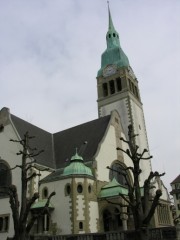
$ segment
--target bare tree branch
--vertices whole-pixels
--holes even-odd
[[[162,191],[158,189],[156,192],[156,194],[153,200],[153,202],[148,215],[147,216],[143,221],[143,222],[146,226],[150,221],[155,212],[157,205],[158,207],[160,196],[161,198],[162,192]]]
[[[131,201],[128,200],[123,194],[119,194],[119,196],[121,196],[130,206],[134,206],[133,205],[131,202]]]
[[[33,197],[27,201],[27,204],[25,213],[23,217],[23,221],[26,221],[27,223],[27,218],[31,207],[39,197],[39,193],[35,192],[37,193],[34,193]]]
[[[39,171],[40,173],[41,169],[38,169],[38,167],[33,165],[36,161],[33,157],[40,155],[43,151],[39,151],[38,152],[36,148],[31,148],[29,144],[29,140],[35,137],[33,136],[29,136],[28,132],[27,131],[24,135],[24,139],[20,140],[15,140],[11,139],[10,141],[14,143],[18,143],[22,145],[22,150],[20,150],[17,154],[17,155],[21,155],[21,165],[17,165],[11,169],[9,170],[15,170],[18,166],[21,170],[21,205],[19,205],[18,196],[16,188],[14,185],[7,187],[7,189],[4,188],[3,192],[4,192],[9,195],[10,206],[11,206],[14,225],[14,228],[15,234],[13,239],[19,240],[23,240],[26,239],[27,235],[32,227],[35,221],[31,221],[31,224],[27,225],[27,220],[29,216],[31,207],[34,202],[38,199],[39,195],[38,193],[34,193],[33,197],[29,199],[27,199],[27,183],[37,176],[41,175],[37,172],[33,172],[28,178],[28,172],[33,168]],[[49,197],[46,204],[44,208],[42,208],[42,213],[46,211],[48,211],[48,207],[49,203],[51,197],[55,195],[54,194],[53,192]],[[49,168],[45,168],[41,170],[44,171],[49,170]],[[20,210],[19,206],[21,206]],[[25,230],[29,229],[29,231]],[[1,188],[0,191],[2,191]]]

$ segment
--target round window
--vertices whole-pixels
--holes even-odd
[[[83,189],[82,185],[80,183],[77,187],[77,191],[78,193],[82,193]]]

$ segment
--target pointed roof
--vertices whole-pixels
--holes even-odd
[[[123,51],[120,45],[119,36],[118,32],[116,31],[113,23],[109,6],[109,4],[108,5],[109,24],[108,29],[106,36],[107,48],[101,57],[101,67],[99,71],[98,72],[97,76],[101,76],[105,67],[109,65],[114,64],[118,67],[129,67],[129,61],[127,57]]]
[[[116,197],[122,195],[126,195],[127,197],[128,193],[128,189],[122,185],[118,183],[116,179],[114,177],[113,180],[103,187],[102,186],[99,196],[99,198],[101,198]]]
[[[39,200],[36,202],[31,206],[31,210],[35,210],[44,208],[47,202],[47,199],[41,199],[43,200]],[[49,209],[54,209],[54,207],[52,203],[50,201],[48,208]]]
[[[109,19],[109,32],[111,30],[115,31],[115,30],[112,19],[109,5],[109,1],[108,3],[108,7]]]

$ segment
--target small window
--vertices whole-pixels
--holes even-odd
[[[131,82],[132,87],[132,91],[134,94],[135,96],[135,87],[133,83]]]
[[[0,160],[0,187],[6,187],[11,185],[12,177],[11,178],[11,173],[9,165],[3,160]],[[6,197],[7,195],[4,191],[4,194],[2,191],[0,194],[0,197]]]
[[[128,79],[130,91],[132,91],[132,87],[130,79]]]
[[[114,32],[113,35],[114,38],[116,36]]]
[[[66,191],[69,196],[71,192],[71,188],[69,184],[66,186]]]
[[[109,34],[109,38],[111,38],[111,34]]]
[[[103,95],[104,97],[108,95],[108,88],[107,83],[103,83],[102,87],[103,85]]]
[[[121,78],[116,78],[117,90],[117,91],[121,91],[122,89]]]
[[[82,230],[83,230],[83,222],[79,222],[79,229]]]
[[[83,189],[82,185],[80,184],[78,184],[77,188],[77,192],[80,193],[82,193]]]
[[[90,184],[88,187],[88,192],[91,193],[92,189]]]
[[[3,217],[0,217],[0,231],[4,230],[3,229]]]
[[[180,193],[178,193],[177,192],[176,197],[177,200],[180,199]]]
[[[109,83],[110,89],[110,93],[112,94],[116,93],[115,92],[114,80],[111,80]]]
[[[176,205],[178,206],[178,210],[180,210],[180,204]]]
[[[137,87],[135,85],[135,94],[138,99],[139,97]]]
[[[0,218],[0,232],[7,232],[9,227],[9,215],[1,215]]]
[[[4,230],[7,231],[8,231],[9,225],[9,217],[7,215],[4,219]]]
[[[43,187],[42,194],[42,198],[44,199],[48,198],[48,188],[46,186],[44,189]]]

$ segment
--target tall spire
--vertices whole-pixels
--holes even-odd
[[[119,36],[117,32],[114,27],[111,15],[109,4],[109,2],[107,2],[108,4],[108,8],[109,22],[109,26],[108,31],[106,35],[107,47],[108,48],[120,47]]]
[[[104,52],[101,57],[101,67],[99,71],[98,72],[98,76],[102,75],[103,71],[103,69],[110,65],[114,64],[115,65],[118,67],[129,67],[129,61],[127,57],[123,51],[120,45],[119,35],[117,31],[116,32],[112,19],[109,4],[109,2],[106,3],[108,3],[108,7],[109,23],[108,30],[106,36],[107,48]]]
[[[109,30],[114,30],[115,32],[115,30],[112,19],[109,5],[109,1],[107,1],[108,5],[109,21]]]

